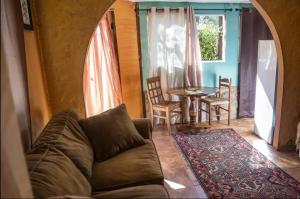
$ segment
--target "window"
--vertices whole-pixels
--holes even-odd
[[[225,16],[223,15],[197,15],[196,18],[198,30],[198,33],[202,58],[203,61],[224,61],[225,59],[225,23]]]

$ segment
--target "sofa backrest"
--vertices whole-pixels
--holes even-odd
[[[26,155],[26,159],[28,166],[31,183],[35,199],[36,198],[46,198],[54,196],[76,195],[79,196],[91,196],[91,186],[89,182],[86,178],[69,158],[63,153],[54,147],[50,147],[45,150],[35,149]]]
[[[85,176],[89,179],[91,176],[93,160],[93,152],[92,147],[87,137],[81,128],[77,121],[79,119],[76,113],[70,110],[68,110],[57,114],[53,116],[46,126],[41,134],[33,145],[32,149],[39,148],[47,148],[49,145],[54,146],[61,151],[73,161],[76,166],[80,169]]]
[[[79,118],[75,112],[68,110],[53,116],[33,145],[31,150],[27,155],[28,163],[34,194],[41,195],[41,191],[40,190],[48,196],[58,196],[58,194],[64,193],[64,195],[74,195],[78,194],[78,191],[83,194],[90,192],[90,184],[88,187],[87,185],[92,172],[93,158],[93,151],[90,143],[88,139],[77,122]],[[78,190],[70,188],[54,183],[51,179],[55,179],[55,175],[58,182],[66,182],[71,188],[72,185],[81,184],[85,191],[78,189]],[[48,169],[39,169],[38,172],[34,169],[48,167]],[[51,175],[50,180],[48,183],[47,175]],[[68,172],[67,176],[62,175],[63,172]],[[59,158],[55,164],[55,158]],[[57,188],[54,186],[62,186],[61,188]],[[67,167],[71,171],[65,170]],[[33,166],[31,165],[38,165],[38,167]],[[77,182],[78,179],[81,183]]]

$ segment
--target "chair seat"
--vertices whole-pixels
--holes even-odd
[[[219,89],[218,93],[217,93],[219,97],[215,96],[211,96],[204,98],[200,99],[200,109],[199,107],[200,112],[199,117],[200,115],[200,122],[202,118],[202,111],[206,112],[207,116],[208,114],[208,119],[209,127],[211,124],[211,105],[215,109],[217,120],[220,120],[221,118],[221,109],[223,112],[223,110],[227,112],[228,123],[228,127],[230,125],[231,107],[231,78],[226,78],[219,76]],[[224,89],[226,89],[228,94],[228,98],[227,99],[223,97],[222,98],[222,94],[225,94],[223,90]],[[206,104],[206,109],[203,109],[202,104],[202,102]],[[222,105],[226,105],[228,107],[223,107]],[[221,92],[221,88],[223,88],[222,90]]]
[[[158,76],[155,77],[147,78],[147,86],[148,88],[147,95],[151,110],[150,111],[151,123],[154,124],[153,120],[156,118],[162,119],[166,122],[169,134],[171,134],[171,120],[170,122],[171,117],[175,116],[176,115],[180,115],[181,117],[181,122],[183,122],[183,110],[181,110],[181,103],[177,101],[165,101],[164,98],[163,92],[161,88],[161,84],[160,79],[162,79]],[[164,114],[157,114],[153,111],[157,112],[158,111]]]
[[[165,102],[161,102],[153,105],[153,108],[164,108],[168,107],[170,110],[174,110],[175,109],[180,108],[180,102],[176,101],[163,101]]]
[[[221,97],[210,96],[212,97],[209,97],[201,99],[202,102],[209,103],[211,105],[219,105],[228,104],[229,102],[229,100]]]

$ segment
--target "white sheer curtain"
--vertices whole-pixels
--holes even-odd
[[[167,90],[171,88],[182,87],[198,87],[202,86],[202,67],[201,54],[195,17],[194,13],[192,8],[188,8],[185,13],[185,8],[181,8],[177,11],[170,11],[170,8],[164,8],[163,12],[158,12],[153,6],[148,15],[148,41],[149,63],[149,77],[156,76],[160,76],[161,78],[162,89],[165,97],[167,100]],[[186,107],[189,107],[190,102],[188,99]],[[187,120],[189,120],[187,112],[189,111],[186,109]]]
[[[164,93],[165,97],[167,97],[166,94],[167,89],[175,87],[184,87],[184,68],[185,62],[184,58],[185,50],[186,19],[186,15],[183,8],[179,8],[179,12],[170,12],[170,8],[165,8],[163,12],[157,12],[156,8],[152,8],[148,18],[149,26],[149,77],[155,76],[157,75],[161,77],[162,89]]]

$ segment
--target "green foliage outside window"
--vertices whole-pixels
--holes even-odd
[[[203,25],[205,26],[198,30],[200,45],[201,53],[203,61],[204,60],[216,60],[218,59],[217,46],[218,32],[216,31],[211,27],[213,25]]]
[[[222,33],[222,26],[220,26],[219,20],[219,16],[207,16],[203,15],[205,16],[200,16],[199,21],[198,36],[200,43],[200,47],[202,58],[202,60],[206,61],[215,60],[219,60],[223,58],[221,56],[220,58],[220,53],[218,53],[219,42],[220,36]]]

